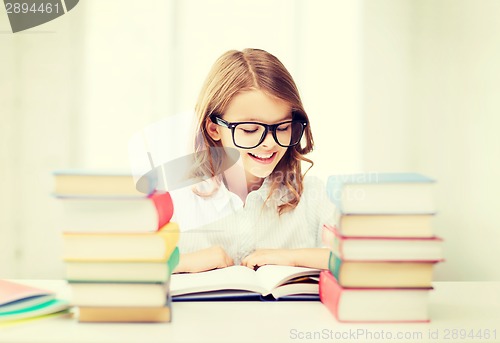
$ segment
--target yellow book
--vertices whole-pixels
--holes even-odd
[[[176,223],[170,222],[154,233],[128,233],[124,234],[94,233],[63,233],[63,259],[66,261],[146,261],[150,262],[157,261],[167,261],[177,245],[179,238],[179,228]]]

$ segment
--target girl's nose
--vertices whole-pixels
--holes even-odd
[[[273,135],[271,131],[268,131],[266,136],[261,144],[264,147],[271,147],[275,145],[276,143],[274,139]]]

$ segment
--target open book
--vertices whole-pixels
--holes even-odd
[[[292,300],[318,300],[319,287],[318,278],[320,270],[301,267],[270,265],[265,265],[255,271],[244,266],[235,266],[198,273],[176,274],[172,275],[170,289],[174,301],[230,300],[251,300],[255,299],[270,300],[282,298]]]

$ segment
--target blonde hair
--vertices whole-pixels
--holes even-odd
[[[206,124],[211,114],[223,114],[231,100],[240,92],[258,89],[285,102],[292,108],[292,118],[309,121],[301,101],[298,90],[290,74],[281,62],[273,55],[263,50],[255,49],[246,49],[241,51],[231,50],[219,57],[212,67],[201,90],[195,109],[198,121],[195,143],[196,161],[193,176],[204,179],[211,178],[216,182],[216,190],[220,185],[224,164],[224,149],[206,149],[212,147],[221,147],[221,143],[212,139],[206,130]],[[272,182],[266,202],[280,185],[284,185],[291,194],[286,203],[279,205],[278,210],[281,214],[296,207],[303,191],[303,177],[301,169],[301,161],[306,161],[313,165],[312,161],[303,156],[313,150],[313,140],[310,125],[306,125],[304,134],[305,146],[299,144],[288,149],[269,177]],[[213,192],[204,193],[194,190],[199,196],[210,196]]]

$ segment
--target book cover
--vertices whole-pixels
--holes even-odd
[[[65,262],[65,273],[66,279],[70,282],[143,282],[149,283],[160,282],[164,282],[168,281],[172,272],[177,266],[179,259],[179,251],[177,246],[172,253],[167,263],[163,261],[159,262],[118,261],[111,262],[97,261],[81,261]]]
[[[26,285],[6,280],[0,280],[0,313],[14,311],[46,302],[55,298],[55,294],[50,291]]]
[[[432,221],[434,218],[434,214],[403,214],[399,215],[395,214],[338,214],[337,221],[337,229],[342,236],[357,237],[432,237],[434,233],[432,225]]]
[[[5,280],[0,280],[0,322],[15,321],[42,316],[63,311],[69,308],[68,302],[64,300],[56,299],[53,292],[22,284]]]
[[[76,197],[64,198],[60,198],[63,209],[63,216],[62,225],[64,232],[77,233],[127,233],[154,232],[165,225],[171,220],[173,213],[173,204],[172,199],[169,193],[160,193],[156,192],[146,197],[136,198],[126,198],[122,197],[112,198],[80,198]]]
[[[138,189],[133,176],[129,172],[123,171],[101,170],[71,169],[67,170],[58,170],[53,172],[54,180],[54,193],[56,196],[73,197],[87,196],[88,197],[113,197],[117,196],[140,197],[151,194],[155,189],[158,181],[152,176],[142,180],[140,190]]]
[[[319,288],[321,301],[335,317],[340,322],[430,322],[428,307],[428,296],[429,292],[432,288],[425,289],[425,288],[412,289],[408,288],[384,288],[380,289],[352,288],[345,288],[339,285],[333,275],[328,271],[322,271],[320,275]]]
[[[169,288],[168,283],[110,283],[106,282],[100,283],[79,283],[69,282],[72,294],[71,304],[76,306],[83,307],[162,307],[167,305],[167,297],[169,293]]]
[[[151,233],[104,234],[92,233],[85,234],[81,233],[63,233],[63,260],[68,261],[136,261],[134,262],[143,261],[148,262],[159,261],[167,261],[176,247],[179,237],[179,227],[175,222],[170,222],[156,232]]]
[[[434,180],[419,174],[413,173],[370,173],[366,174],[330,175],[327,182],[327,193],[330,199],[342,213],[349,214],[431,214],[436,212],[433,196]]]
[[[375,260],[382,261],[440,261],[443,259],[442,252],[442,239],[438,237],[414,238],[390,237],[350,237],[342,236],[335,227],[324,224],[322,234],[322,242],[324,246],[330,248],[332,252],[344,260],[371,261]]]
[[[100,323],[104,322],[111,323],[122,323],[126,322],[137,323],[157,323],[170,322],[172,317],[170,302],[168,302],[168,305],[160,307],[145,307],[141,306],[133,307],[125,307],[87,306],[78,308],[78,321],[84,323]]]
[[[344,287],[365,288],[427,288],[432,287],[432,280],[434,265],[439,261],[425,261],[421,262],[407,261],[351,261],[343,260],[332,252],[330,252],[329,266],[329,270],[335,278],[340,286]]]

